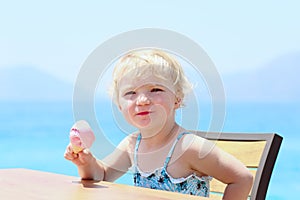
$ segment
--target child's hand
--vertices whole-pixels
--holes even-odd
[[[73,163],[79,167],[82,166],[88,165],[94,158],[91,152],[87,149],[85,149],[78,153],[74,153],[71,142],[67,147],[65,152],[64,155],[65,159],[72,161]]]

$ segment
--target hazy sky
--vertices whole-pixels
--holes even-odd
[[[276,57],[300,51],[300,15],[299,11],[300,1],[239,1],[210,1],[188,0],[155,0],[147,1],[143,0],[75,1],[60,1],[56,0],[48,1],[29,0],[25,1],[10,0],[0,2],[0,56],[0,68],[22,66],[31,66],[39,68],[62,79],[73,82],[82,64],[89,54],[100,44],[115,35],[138,28],[162,28],[169,29],[188,36],[202,46],[214,62],[221,74],[229,74],[247,70],[254,70],[275,59]]]

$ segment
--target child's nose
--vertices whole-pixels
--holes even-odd
[[[150,101],[149,97],[146,97],[148,96],[144,94],[140,94],[137,99],[136,104],[139,105],[146,105],[150,103]]]

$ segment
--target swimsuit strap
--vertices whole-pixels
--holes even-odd
[[[140,142],[141,142],[141,134],[139,134],[136,140],[136,143],[134,153],[134,164],[136,168],[137,166],[137,154]]]
[[[173,153],[176,145],[178,142],[183,136],[183,135],[187,134],[191,134],[188,132],[183,132],[179,134],[173,144],[169,152],[164,164],[164,168],[166,169]]]
[[[183,135],[188,134],[190,133],[188,132],[183,132],[178,135],[171,148],[164,163],[164,166],[163,166],[165,169],[170,161],[172,155],[174,151],[175,147],[177,143],[183,136]],[[139,146],[140,143],[142,138],[141,134],[140,133],[137,137],[136,142],[134,153],[134,164],[136,168],[137,166],[137,154]]]

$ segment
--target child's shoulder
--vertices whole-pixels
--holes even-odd
[[[208,140],[199,135],[196,134],[198,133],[191,131],[184,131],[183,137],[182,141],[183,139],[183,142],[186,142],[190,144],[191,142],[193,143],[197,142],[195,143],[202,143]]]
[[[185,134],[180,143],[181,147],[182,150],[196,153],[202,152],[208,150],[206,149],[211,149],[214,145],[215,144],[201,136],[200,136],[193,132],[188,131],[189,134]]]
[[[128,135],[121,141],[120,145],[127,147],[131,148],[130,149],[134,146],[135,146],[137,138],[139,134],[140,133],[135,132],[133,133],[132,133]]]

